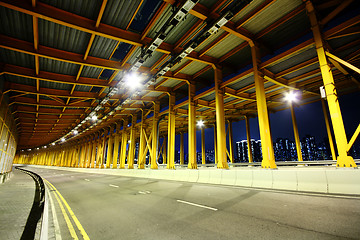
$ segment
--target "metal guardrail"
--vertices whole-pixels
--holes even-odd
[[[14,167],[17,169],[31,176],[34,180],[36,184],[35,194],[33,204],[29,215],[23,232],[21,238],[22,239],[34,239],[37,235],[41,236],[42,235],[41,230],[42,232],[42,228],[39,228],[41,232],[37,232],[38,229],[38,224],[42,218],[44,209],[45,199],[45,186],[43,181],[41,177],[37,174],[33,172],[17,167]]]
[[[300,166],[298,165],[305,166],[336,166],[337,161],[331,160],[318,160],[316,161],[301,161],[303,162],[295,161],[277,161],[275,162],[277,166]],[[228,163],[230,167],[245,167],[252,166],[257,167],[261,166],[261,162],[251,162],[253,163],[245,162],[241,162],[239,163]],[[206,164],[197,164],[198,167],[217,167],[217,164],[213,163],[210,163]],[[176,169],[177,168],[186,168],[189,166],[186,164],[175,164]],[[166,168],[168,164],[158,164],[159,169],[160,168]],[[358,165],[360,165],[360,159],[354,159],[354,162]],[[150,168],[150,165],[145,165],[145,168]],[[137,164],[134,164],[134,165],[136,169]],[[127,168],[127,164],[125,164],[126,169]],[[119,168],[119,163],[118,166]]]

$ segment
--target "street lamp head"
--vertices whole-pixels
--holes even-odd
[[[285,101],[286,101],[290,103],[295,102],[298,100],[297,97],[297,96],[296,92],[292,91],[285,93]]]
[[[197,126],[200,128],[204,127],[204,121],[202,120],[198,120],[197,122]]]

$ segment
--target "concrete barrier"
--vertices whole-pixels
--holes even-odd
[[[269,169],[254,169],[253,172],[253,180],[252,187],[261,188],[272,188],[273,184],[273,181],[272,176],[274,171],[278,171],[276,170],[270,170],[269,172]]]
[[[133,177],[153,179],[159,179],[190,182],[217,184],[244,187],[248,187],[272,189],[308,192],[355,195],[360,195],[360,169],[337,169],[333,166],[325,167],[285,167],[273,170],[256,168],[232,168],[227,170],[212,168],[200,168],[197,170],[181,168],[175,170],[161,169],[154,170],[150,169],[94,169],[39,166],[34,166],[41,168],[49,168],[59,170],[64,170],[78,172],[86,172],[94,174],[105,174],[128,177]]]
[[[325,172],[327,179],[328,187],[328,191],[329,193],[338,194],[348,194],[350,193],[360,195],[360,170],[358,169],[355,170],[351,169],[332,169],[330,170],[326,170]]]
[[[274,189],[289,190],[296,191],[298,187],[297,177],[297,173],[296,170],[290,169],[279,169],[276,171],[272,171],[273,177],[272,176],[273,182],[272,188]]]

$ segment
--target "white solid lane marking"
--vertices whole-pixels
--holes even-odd
[[[91,180],[87,179],[84,179],[84,180],[89,182]]]
[[[119,186],[111,184],[108,185],[111,187],[119,188]]]
[[[145,193],[150,194],[152,192],[148,191],[145,191]]]
[[[137,193],[142,194],[146,194],[146,192],[140,191]]]
[[[219,210],[218,209],[210,207],[203,205],[198,204],[185,201],[181,200],[177,200],[177,202],[178,202],[194,206],[203,208],[215,211]]]

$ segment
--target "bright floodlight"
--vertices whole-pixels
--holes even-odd
[[[285,100],[290,103],[293,102],[297,101],[297,94],[294,92],[292,91],[285,94]]]
[[[136,89],[140,87],[141,85],[141,80],[142,80],[140,75],[139,74],[135,72],[130,72],[132,73],[128,73],[125,77],[125,82],[128,87],[132,89]]]
[[[52,145],[54,146],[55,144],[53,141]]]
[[[47,148],[47,146],[42,147],[45,148]]]
[[[197,120],[197,126],[201,128],[204,126],[204,121],[203,120],[199,120],[198,122]]]
[[[97,116],[95,115],[94,114],[91,118],[92,121],[96,121],[97,120]]]
[[[64,142],[65,142],[65,138],[61,138],[61,141]]]
[[[73,133],[75,135],[79,134],[78,133],[78,130],[74,130]]]
[[[39,147],[37,147],[36,150],[39,150]]]

